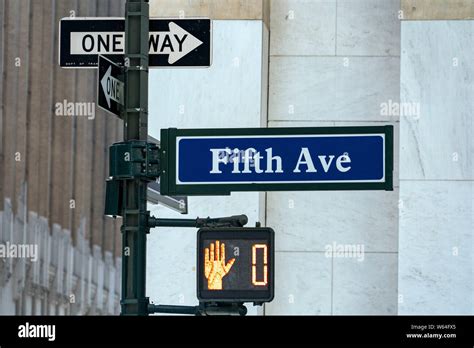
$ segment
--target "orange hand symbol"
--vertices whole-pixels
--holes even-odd
[[[205,247],[205,259],[204,270],[205,276],[208,281],[208,290],[222,290],[222,279],[230,270],[235,261],[235,258],[230,259],[226,265],[225,260],[225,245],[223,242],[220,246],[220,241],[215,241],[215,248],[213,243],[210,244],[210,249]]]

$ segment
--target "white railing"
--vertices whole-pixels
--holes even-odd
[[[18,213],[14,215],[10,199],[5,199],[4,210],[0,212],[0,244],[18,247],[37,247],[37,261],[24,257],[0,257],[0,315],[5,314],[1,304],[10,303],[16,304],[16,314],[51,314],[49,308],[56,306],[56,312],[74,315],[117,315],[119,311],[121,262],[120,258],[114,259],[111,252],[102,253],[101,246],[94,245],[91,252],[89,241],[85,239],[85,219],[82,219],[79,227],[76,232],[76,244],[72,244],[71,231],[63,229],[55,223],[51,232],[47,219],[38,215],[34,212],[27,212],[26,197],[26,186],[25,184],[19,198]],[[36,307],[35,313],[31,313],[31,309],[25,308],[27,295],[35,301],[41,301],[42,305]],[[13,291],[2,291],[10,286]]]

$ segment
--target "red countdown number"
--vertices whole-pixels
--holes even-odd
[[[266,286],[268,282],[268,260],[267,245],[265,244],[254,244],[252,247],[252,284],[256,286]],[[263,249],[263,280],[257,281],[257,268],[256,270],[257,264],[257,249]]]

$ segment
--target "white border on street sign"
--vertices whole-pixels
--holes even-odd
[[[233,184],[237,185],[242,184],[252,184],[256,183],[263,184],[277,184],[320,183],[380,183],[385,181],[386,172],[385,163],[385,153],[386,143],[385,134],[381,133],[369,133],[365,134],[311,134],[279,135],[248,135],[226,136],[182,136],[176,137],[176,185],[189,185],[210,184],[214,185],[227,184]],[[320,180],[316,181],[312,180],[300,181],[241,181],[219,182],[214,181],[198,182],[181,182],[179,178],[179,142],[183,139],[192,139],[241,138],[279,138],[314,137],[362,137],[364,136],[380,136],[383,140],[383,177],[378,180]]]

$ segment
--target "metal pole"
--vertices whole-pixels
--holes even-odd
[[[148,307],[149,312],[152,313],[157,313],[178,314],[186,314],[195,315],[199,314],[199,310],[200,310],[199,306],[189,306],[167,305],[158,305],[150,304]]]
[[[235,216],[226,217],[218,218],[209,218],[183,219],[168,219],[152,217],[148,217],[148,226],[152,228],[157,227],[192,227],[196,228],[207,227],[242,227],[246,225],[248,221],[248,217],[245,215],[237,215]]]
[[[224,303],[200,303],[200,306],[190,306],[168,305],[161,305],[149,304],[148,309],[150,313],[182,314],[187,314],[200,316],[207,315],[214,315],[237,316],[245,316],[247,313],[247,308],[241,303],[232,303],[228,304]]]
[[[148,315],[148,305],[149,301],[146,295],[146,236],[148,232],[147,223],[146,199],[147,195],[147,179],[134,178],[124,181],[123,198],[122,253],[122,284],[121,315]],[[147,141],[148,131],[147,127],[148,119],[148,47],[149,25],[149,7],[148,0],[127,0],[125,12],[125,104],[123,112],[124,128],[124,141],[140,140]]]

